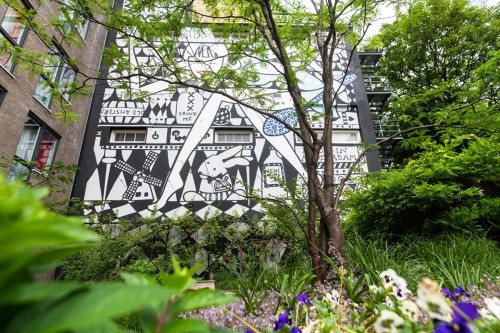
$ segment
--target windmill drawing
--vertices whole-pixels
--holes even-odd
[[[154,192],[151,186],[161,186],[163,181],[149,175],[145,174],[156,160],[159,154],[150,150],[147,156],[141,170],[137,170],[132,166],[121,160],[117,161],[114,165],[114,167],[126,173],[133,175],[133,179],[127,188],[127,189],[123,195],[123,199],[131,201],[134,200],[154,200]]]

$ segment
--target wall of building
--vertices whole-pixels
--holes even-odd
[[[305,172],[303,146],[298,137],[279,122],[261,115],[223,96],[195,89],[169,85],[164,81],[133,77],[130,86],[150,93],[150,99],[139,102],[127,98],[127,94],[111,80],[97,90],[93,103],[74,194],[88,202],[103,202],[94,211],[106,213],[112,212],[118,217],[150,216],[153,209],[159,215],[174,217],[191,211],[203,218],[206,213],[226,213],[239,216],[259,214],[260,205],[245,197],[247,185],[262,196],[286,195],[284,188],[263,170],[287,181],[304,181]],[[334,131],[335,172],[338,179],[345,175],[361,151],[359,147],[360,142],[374,143],[375,139],[359,64],[356,56],[351,63],[349,50],[343,50],[336,55],[335,79],[338,91]],[[216,70],[225,64],[228,48],[219,38],[206,31],[187,29],[183,32],[178,48],[177,62],[192,72],[195,81],[209,65],[211,70]],[[290,97],[271,82],[278,74],[268,67],[263,69],[255,87],[265,88],[277,103],[275,115],[294,127],[297,123]],[[115,43],[129,56],[132,63],[156,73],[154,52],[140,45],[130,46],[123,37],[110,34],[109,43]],[[303,97],[313,103],[320,103],[322,98],[321,65],[319,61],[312,61],[307,71],[300,73]],[[217,143],[216,138],[221,131],[228,133],[232,131],[243,131],[251,134],[250,143]],[[146,133],[143,142],[115,142],[113,133],[126,130]],[[361,165],[362,172],[379,168],[376,153]],[[315,121],[312,126],[320,131],[323,126],[321,121]],[[108,77],[115,77],[111,66]],[[355,187],[355,182],[351,181],[348,186]]]
[[[55,112],[59,111],[57,103],[52,103],[50,109],[41,104],[34,96],[39,76],[21,68],[22,64],[18,63],[11,74],[5,67],[0,66],[0,85],[6,92],[0,105],[0,156],[5,157],[8,161],[12,161],[16,151],[25,122],[31,117],[49,129],[58,139],[55,160],[72,166],[77,164],[89,109],[92,98],[91,93],[82,97],[72,97],[70,101],[70,110],[80,116],[76,122],[66,123],[54,116]],[[57,28],[49,28],[48,32],[58,43],[71,59],[76,60],[78,69],[87,76],[95,77],[100,63],[100,59],[107,31],[101,26],[90,23],[85,39],[82,39],[80,45],[68,45],[62,31]],[[29,1],[36,11],[34,19],[37,23],[48,22],[49,18],[57,17],[61,5],[51,1],[41,2]],[[48,49],[33,30],[28,30],[22,48],[29,49],[47,53]],[[7,4],[1,4],[0,9],[0,19],[4,18],[7,8]],[[85,76],[77,74],[76,80],[81,82]],[[1,171],[9,173],[9,166]],[[69,192],[63,195],[69,197]]]

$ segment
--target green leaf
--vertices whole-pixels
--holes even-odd
[[[42,283],[32,284],[32,283],[14,287],[5,291],[0,299],[0,305],[9,304],[17,304],[30,303],[42,301],[52,298],[60,298],[83,287],[78,284],[66,282],[60,283]]]
[[[52,302],[44,302],[27,308],[16,315],[6,329],[6,333],[22,332],[41,333],[58,332],[74,328],[84,327],[90,324],[97,324],[105,320],[140,309],[146,305],[167,300],[170,296],[170,292],[158,286],[129,286],[117,283],[111,283],[86,287],[88,288]]]
[[[145,286],[158,285],[158,284],[154,278],[150,276],[145,274],[135,273],[127,273],[123,272],[120,274],[123,279],[127,285],[138,285]]]
[[[186,274],[182,275],[176,274],[168,274],[160,271],[159,277],[162,285],[167,289],[173,292],[183,292],[189,289],[196,281],[191,275]]]

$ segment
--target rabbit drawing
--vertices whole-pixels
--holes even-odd
[[[219,154],[208,157],[201,165],[198,170],[201,180],[199,192],[207,201],[220,200],[224,200],[230,195],[233,188],[233,183],[228,173],[228,169],[235,166],[248,166],[250,162],[254,158],[234,157],[242,151],[242,146],[235,146]]]

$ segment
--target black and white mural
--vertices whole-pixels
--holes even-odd
[[[264,117],[222,96],[191,88],[171,86],[162,81],[137,76],[131,79],[129,87],[149,92],[150,98],[141,102],[132,100],[125,88],[112,80],[114,75],[112,66],[109,70],[110,81],[95,100],[84,149],[76,194],[86,201],[99,201],[103,203],[95,208],[98,212],[113,212],[117,217],[150,216],[153,210],[163,216],[173,217],[181,215],[189,210],[201,217],[208,213],[221,212],[238,216],[257,214],[260,206],[246,197],[249,187],[265,196],[287,195],[277,179],[302,182],[305,174],[303,145],[298,138],[281,123],[273,119]],[[358,146],[361,141],[359,112],[354,84],[362,79],[360,71],[347,70],[350,52],[339,50],[336,56],[335,76],[338,93],[335,109],[334,135],[335,171],[339,179],[345,174],[359,154]],[[224,63],[229,48],[208,31],[186,29],[178,46],[178,62],[190,70],[194,78],[199,77],[205,70],[217,71]],[[290,98],[272,83],[278,74],[269,67],[263,69],[254,86],[267,89],[275,102],[275,116],[293,126],[298,124]],[[313,60],[307,71],[300,73],[304,97],[311,102],[311,114],[322,111],[321,63]],[[135,66],[141,67],[152,76],[162,72],[152,50],[144,46],[132,45],[118,35],[115,42]],[[320,120],[312,124],[320,131],[323,126]],[[366,165],[362,164],[362,171],[367,171]]]

